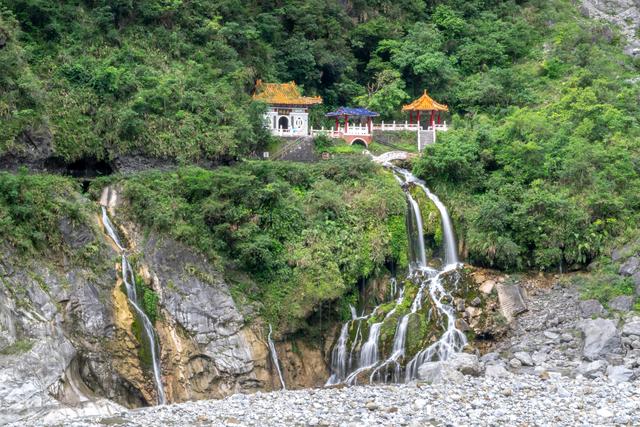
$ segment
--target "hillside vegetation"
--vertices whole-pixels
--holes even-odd
[[[0,9],[0,156],[30,151],[33,135],[52,134],[52,155],[68,162],[90,158],[108,161],[127,155],[172,159],[187,164],[203,160],[218,161],[246,155],[270,140],[260,123],[261,106],[250,102],[254,80],[279,81],[295,80],[309,95],[320,94],[326,102],[311,113],[319,126],[324,111],[339,105],[364,105],[381,112],[384,120],[401,119],[400,106],[427,89],[434,98],[450,106],[455,130],[439,135],[439,140],[416,165],[416,171],[447,201],[470,262],[507,269],[554,269],[585,266],[604,251],[612,240],[638,227],[638,104],[637,63],[622,54],[623,40],[611,26],[581,17],[575,4],[569,0],[493,1],[489,0],[389,1],[283,0],[279,1],[195,0],[88,1],[3,0]]]

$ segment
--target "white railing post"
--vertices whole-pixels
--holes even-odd
[[[396,128],[396,123],[394,119],[393,124],[393,130],[397,129]]]

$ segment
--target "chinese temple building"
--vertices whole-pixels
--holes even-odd
[[[339,138],[351,145],[355,142],[363,144],[367,146],[372,141],[373,125],[372,118],[379,116],[379,113],[371,111],[365,108],[357,108],[341,107],[335,111],[326,114],[326,117],[335,118],[335,126],[331,131],[329,136],[333,138]]]
[[[428,95],[426,89],[422,96],[402,108],[402,111],[406,111],[409,112],[409,124],[416,123],[420,129],[423,129],[421,125],[421,118],[424,117],[427,125],[424,129],[439,130],[438,127],[442,127],[441,117],[441,113],[449,111],[448,106],[435,101]],[[446,124],[444,129],[441,130],[446,130]]]
[[[302,96],[301,92],[295,82],[283,83],[265,83],[258,79],[253,99],[259,101],[263,102],[268,105],[268,109],[264,116],[266,125],[273,135],[280,136],[292,136],[296,137],[309,135],[309,107],[322,103],[321,97],[308,97]]]

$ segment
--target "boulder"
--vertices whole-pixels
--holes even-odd
[[[486,377],[497,378],[506,377],[510,375],[509,373],[502,364],[494,364],[490,365],[487,365],[485,371],[485,375]]]
[[[490,352],[480,357],[480,362],[485,363],[494,362],[500,360],[500,355],[496,352]]]
[[[609,366],[607,369],[607,375],[609,380],[617,384],[623,382],[628,382],[632,380],[634,376],[633,370],[626,368],[623,364],[618,366]]]
[[[507,284],[501,283],[497,285],[499,302],[501,311],[505,318],[510,322],[518,315],[528,310],[520,286],[516,284]]]
[[[450,358],[447,362],[452,368],[460,372],[465,375],[478,376],[482,374],[482,367],[479,362],[478,357],[472,354],[466,353],[457,353]]]
[[[626,261],[620,266],[619,270],[619,274],[626,276],[631,276],[636,272],[640,271],[640,257],[633,256]]]
[[[479,288],[479,289],[482,293],[486,294],[490,294],[493,290],[496,285],[496,282],[492,280],[486,280]]]
[[[608,319],[597,318],[592,320],[583,320],[581,327],[584,337],[583,357],[588,360],[597,360],[603,358],[608,354],[621,352],[621,339],[614,322]]]
[[[523,364],[521,365],[528,366],[533,366],[534,364],[533,360],[530,354],[526,352],[516,352],[513,356]]]
[[[633,306],[634,302],[634,297],[629,295],[623,295],[614,298],[610,301],[608,305],[610,309],[620,311],[626,312],[630,311]]]
[[[626,321],[622,329],[622,336],[628,336],[633,335],[640,336],[640,317],[635,316]]]
[[[441,362],[426,362],[421,365],[418,370],[418,377],[419,379],[428,383],[434,384],[446,382],[461,383],[464,379],[463,374],[452,368],[452,367],[449,363],[440,361]]]
[[[607,362],[603,360],[597,360],[592,362],[585,362],[581,364],[578,368],[578,372],[584,376],[588,378],[595,378],[600,374],[604,372],[607,367]]]
[[[591,299],[580,302],[580,309],[583,317],[589,318],[595,316],[599,316],[603,313],[604,309],[601,303],[595,299]]]

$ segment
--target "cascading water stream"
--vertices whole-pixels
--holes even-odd
[[[276,349],[273,341],[271,337],[272,335],[272,328],[270,324],[269,325],[268,344],[272,361],[276,369],[281,385],[281,390],[286,390],[285,382],[284,381],[279,362]]]
[[[122,277],[129,303],[134,309],[137,318],[142,324],[142,329],[146,343],[150,349],[153,375],[153,379],[156,387],[157,395],[157,404],[162,405],[166,404],[166,399],[161,378],[161,370],[159,358],[159,345],[152,323],[146,314],[139,306],[134,277],[133,270],[126,257],[126,251],[123,246],[107,213],[106,207],[102,205],[102,222],[107,234],[118,248],[121,253],[121,259]]]
[[[439,198],[428,189],[423,181],[417,178],[408,171],[400,168],[394,167],[394,170],[399,173],[405,178],[405,182],[413,184],[422,189],[425,194],[435,205],[440,213],[443,235],[443,244],[445,251],[445,266],[458,263],[458,259],[456,247],[456,240],[451,220],[446,208]]]
[[[443,302],[446,296],[448,301],[452,300],[451,295],[444,289],[442,281],[445,276],[458,268],[458,261],[455,237],[451,221],[446,208],[439,199],[426,187],[424,183],[406,170],[388,165],[394,170],[394,176],[405,191],[408,203],[407,224],[409,239],[410,272],[407,279],[418,285],[418,291],[411,304],[409,312],[399,319],[396,327],[391,355],[385,360],[379,361],[379,350],[378,343],[381,327],[391,316],[402,302],[404,294],[402,289],[394,307],[382,321],[371,325],[368,338],[360,350],[360,358],[357,368],[351,372],[351,363],[347,364],[348,331],[351,322],[358,322],[375,314],[377,307],[367,316],[356,317],[354,309],[351,320],[344,324],[337,343],[332,353],[332,374],[326,385],[338,384],[342,380],[348,384],[353,384],[362,372],[371,370],[370,381],[381,376],[386,382],[389,367],[394,369],[390,374],[395,382],[411,380],[417,378],[417,370],[422,363],[432,360],[445,360],[454,353],[461,351],[466,344],[466,336],[455,327],[455,313],[453,307]],[[416,354],[407,364],[403,379],[401,361],[405,358],[407,330],[409,326],[410,317],[422,308],[422,302],[426,292],[440,318],[447,319],[440,339]],[[427,266],[422,217],[419,206],[408,190],[409,185],[417,185],[435,205],[440,213],[443,233],[444,261],[442,270],[438,271]],[[351,348],[351,353],[356,348],[360,324]],[[396,296],[396,285],[392,282],[391,298]],[[429,320],[433,313],[429,310]],[[354,357],[350,354],[349,361]]]

